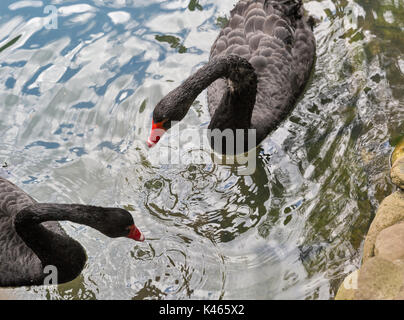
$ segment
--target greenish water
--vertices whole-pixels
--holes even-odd
[[[3,171],[14,182],[41,202],[73,202],[129,208],[148,241],[140,244],[121,239],[112,240],[89,228],[67,222],[62,223],[70,235],[80,241],[87,250],[88,262],[81,276],[73,282],[59,287],[9,289],[5,291],[20,298],[33,299],[331,299],[345,276],[359,266],[364,237],[380,201],[395,189],[388,178],[390,154],[404,134],[404,4],[402,0],[378,1],[305,1],[307,12],[316,18],[317,60],[313,76],[304,95],[290,116],[260,145],[255,174],[240,177],[233,166],[192,164],[190,155],[197,147],[182,155],[184,165],[152,165],[152,159],[170,147],[163,139],[157,148],[146,150],[144,143],[151,127],[151,113],[156,103],[167,93],[208,60],[210,47],[236,1],[202,0],[182,0],[176,1],[81,0],[77,1],[1,1],[0,9],[0,161],[8,165]],[[204,92],[184,120],[187,129],[206,128],[209,118]],[[57,29],[46,29],[48,21],[44,9],[50,3],[58,8]]]

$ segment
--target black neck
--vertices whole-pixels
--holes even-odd
[[[257,90],[257,77],[253,67],[246,59],[236,55],[229,55],[212,59],[195,73],[189,77],[178,87],[172,91],[162,99],[162,105],[175,106],[183,117],[199,94],[211,84],[219,78],[226,78],[228,81],[228,87],[215,114],[212,118],[211,127],[221,129],[246,129],[250,128],[252,112],[254,107]]]
[[[59,221],[66,220],[94,227],[96,227],[96,223],[91,213],[96,207],[80,205],[50,204],[41,204],[37,203],[22,210],[17,214],[14,223],[16,231],[21,238],[41,260],[43,269],[47,266],[52,265],[56,267],[58,272],[58,282],[61,283],[71,281],[79,275],[83,268],[86,261],[86,253],[82,246],[76,241],[66,235],[58,233],[52,232],[49,228],[45,228],[42,223],[48,221]]]
[[[232,131],[232,135],[236,138],[236,129],[243,129],[243,134],[244,140],[241,141],[242,147],[235,145],[231,148],[235,151],[230,152],[224,148],[226,142],[224,138],[220,146],[215,145],[214,138],[210,137],[212,147],[217,151],[221,153],[230,153],[240,151],[244,152],[249,150],[252,146],[248,144],[248,131],[251,127],[251,119],[256,99],[257,89],[257,76],[251,64],[245,59],[236,55],[230,55],[213,59],[206,65],[200,69],[186,80],[177,90],[176,94],[184,99],[183,105],[190,105],[202,91],[219,78],[226,78],[228,82],[227,88],[211,120],[209,127],[210,131],[222,132],[229,129]],[[253,145],[255,148],[256,140]]]
[[[226,78],[228,81],[228,87],[211,121],[210,127],[222,130],[227,129],[246,129],[250,128],[252,112],[255,104],[257,89],[257,77],[253,67],[246,59],[236,55],[230,55],[219,57],[212,60],[193,75],[188,78],[181,86],[184,93],[191,93],[192,102],[206,88],[215,81],[220,78]]]

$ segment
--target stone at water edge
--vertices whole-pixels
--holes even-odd
[[[381,231],[378,235],[375,244],[375,249],[374,251],[375,255],[386,260],[393,262],[397,260],[404,259],[404,222],[396,224]]]
[[[396,146],[394,151],[393,152],[391,158],[391,163],[393,164],[395,163],[397,159],[404,157],[404,139],[402,139]]]
[[[392,299],[399,300],[404,300],[404,138],[397,146],[392,155],[392,165],[391,174],[392,182],[402,190],[396,192],[383,200],[372,223],[365,241],[362,267],[358,270],[348,276],[341,285],[335,297],[335,300],[388,300]]]
[[[395,298],[394,300],[404,300],[404,286],[399,293]]]
[[[391,178],[393,183],[397,186],[402,189],[404,189],[404,157],[400,157],[394,162],[391,171]]]
[[[370,258],[374,256],[374,248],[377,236],[381,231],[402,221],[404,221],[404,191],[400,190],[385,198],[380,205],[375,217],[371,225],[367,235],[365,241],[363,252],[363,264]]]

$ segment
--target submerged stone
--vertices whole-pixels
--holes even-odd
[[[391,300],[396,298],[400,293],[404,278],[403,268],[392,262],[379,257],[373,257],[363,264],[359,272],[358,283],[358,289],[355,295],[355,299],[360,300]]]

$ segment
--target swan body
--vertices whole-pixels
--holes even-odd
[[[0,177],[0,287],[9,287],[35,285],[42,285],[45,277],[44,268],[51,265],[56,267],[58,272],[58,283],[71,281],[79,275],[84,267],[86,260],[86,252],[79,242],[69,237],[57,221],[66,220],[87,225],[97,229],[106,235],[112,237],[128,237],[142,242],[145,238],[134,225],[132,216],[127,211],[117,208],[106,208],[82,205],[54,204],[45,204],[37,203],[34,199],[8,180]]]
[[[211,49],[209,62],[163,98],[156,106],[153,113],[153,128],[148,142],[149,148],[157,143],[164,132],[170,128],[170,122],[181,121],[200,92],[207,88],[208,104],[210,114],[212,118],[209,128],[223,130],[256,129],[257,145],[284,120],[295,104],[310,76],[315,57],[315,41],[310,21],[305,17],[301,0],[240,0],[232,11],[228,23],[221,31]]]

